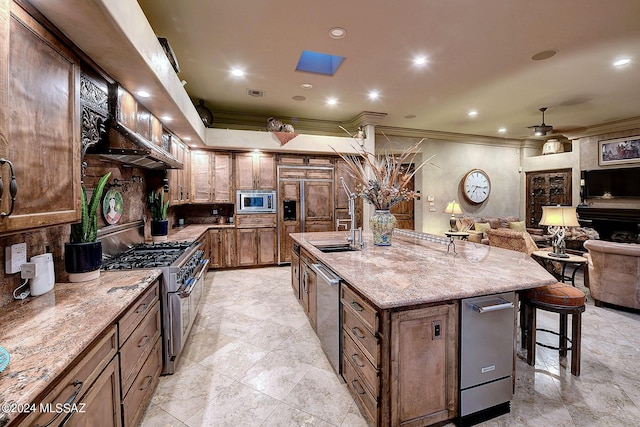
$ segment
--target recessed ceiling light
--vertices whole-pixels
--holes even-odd
[[[506,133],[507,129],[503,127],[502,127],[498,129],[498,132],[501,133]]]
[[[423,56],[418,56],[414,58],[414,64],[417,65],[423,65],[427,63],[427,58]]]
[[[475,110],[471,110],[468,112],[468,116],[471,117],[476,117],[478,114],[479,113]]]
[[[368,97],[370,100],[374,100],[378,99],[380,95],[378,91],[374,90],[373,90],[368,93]]]
[[[231,73],[232,75],[237,77],[241,77],[245,75],[244,71],[238,68],[235,68],[231,70]]]
[[[344,28],[338,27],[334,27],[329,30],[329,34],[331,38],[338,39],[344,38],[346,35],[346,31]]]
[[[301,84],[301,87],[305,89],[309,89],[313,88],[313,85],[309,83],[305,83]]]
[[[332,105],[336,105],[337,103],[337,99],[333,98],[329,98],[328,100],[327,98],[327,104]]]
[[[631,58],[619,58],[613,62],[613,65],[617,67],[621,67],[628,64],[632,61]]]
[[[166,121],[171,121],[172,119],[172,117],[167,115],[163,115],[165,116],[161,116],[161,120]]]
[[[306,100],[306,97],[298,95],[294,96],[291,98],[296,101],[302,101]]]
[[[147,98],[151,96],[149,92],[143,90],[139,90],[141,91],[136,92],[138,96],[142,97],[143,98]]]
[[[191,137],[188,136],[181,138],[186,141],[190,141],[191,139]]]
[[[539,52],[534,55],[533,55],[531,59],[536,61],[545,60],[550,58],[554,56],[559,52],[555,49],[551,49],[549,50]]]

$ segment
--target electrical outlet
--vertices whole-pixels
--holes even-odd
[[[26,243],[20,243],[5,247],[5,272],[8,274],[12,274],[20,272],[22,264],[27,263],[27,252]]]

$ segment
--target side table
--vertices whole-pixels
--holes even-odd
[[[550,255],[550,252],[541,250],[532,252],[532,256],[558,280],[564,283],[565,281],[570,279],[572,286],[575,286],[575,277],[577,272],[587,264],[587,259],[578,255],[566,254],[570,256],[562,258]],[[562,264],[562,269],[560,273],[556,272],[553,267],[553,261]],[[566,269],[569,266],[574,268],[570,276],[567,276]]]
[[[468,232],[452,231],[446,231],[444,234],[450,239],[447,248],[447,253],[448,253],[451,246],[453,246],[453,252],[457,254],[455,247],[454,238],[456,237],[460,239],[461,240],[467,240],[469,234]]]

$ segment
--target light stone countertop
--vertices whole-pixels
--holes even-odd
[[[558,282],[553,276],[527,254],[466,241],[455,240],[456,255],[452,249],[447,253],[447,243],[430,242],[410,237],[394,235],[391,246],[373,246],[371,233],[364,233],[365,246],[362,251],[323,253],[309,242],[338,240],[345,241],[346,232],[291,233],[292,238],[382,310],[425,303],[439,302],[537,287]]]
[[[22,301],[15,301],[0,307],[0,346],[5,348],[10,354],[9,366],[0,374],[0,405],[9,403],[26,404],[37,403],[36,399],[68,366],[80,354],[140,296],[161,274],[160,269],[141,269],[137,270],[102,271],[99,279],[80,283],[56,283],[53,290],[40,296],[28,298]],[[0,427],[19,416],[16,412],[7,413],[0,408]]]

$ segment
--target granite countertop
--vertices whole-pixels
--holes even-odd
[[[160,269],[141,269],[137,270],[102,271],[99,279],[80,283],[56,283],[53,290],[43,295],[9,303],[0,308],[0,346],[5,348],[10,354],[9,366],[0,374],[0,404],[14,403],[19,404],[37,403],[36,399],[100,333],[117,319],[161,274]],[[0,408],[0,427],[19,416],[15,411],[7,413]]]
[[[210,229],[221,229],[235,228],[235,224],[190,224],[183,226],[177,227],[170,229],[167,238],[168,241],[195,241],[204,233]]]
[[[466,241],[455,240],[456,255],[452,248],[447,252],[448,239],[442,237],[440,242],[431,242],[406,236],[394,236],[392,246],[374,246],[371,233],[364,233],[365,247],[360,251],[323,253],[310,242],[346,241],[346,232],[291,233],[292,238],[381,309],[388,309],[419,304],[445,301],[537,287],[558,282],[553,276],[527,254]]]

